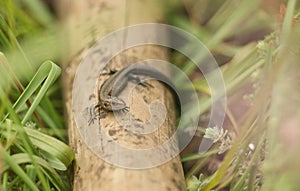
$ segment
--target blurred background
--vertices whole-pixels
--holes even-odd
[[[192,0],[158,1],[154,0],[149,3],[154,5],[150,12],[162,14],[160,22],[178,27],[196,36],[208,48],[215,58],[223,74],[226,86],[228,103],[223,129],[212,127],[204,129],[209,119],[210,105],[210,91],[205,79],[199,71],[191,69],[189,60],[178,52],[168,51],[170,61],[180,67],[193,80],[193,87],[181,87],[184,89],[195,88],[199,96],[199,100],[204,106],[200,114],[199,128],[193,140],[181,154],[188,191],[206,190],[284,190],[295,191],[300,190],[299,182],[300,158],[300,82],[300,27],[299,20],[300,2],[295,0],[255,0],[251,1],[241,0]],[[61,19],[63,12],[58,1],[44,0],[0,0],[0,114],[1,118],[0,129],[1,144],[0,149],[1,156],[0,161],[1,187],[5,190],[71,190],[72,173],[70,166],[75,154],[67,145],[67,136],[64,115],[64,107],[60,77],[62,63],[76,55],[76,51],[69,54],[64,37],[64,24]],[[202,154],[196,153],[202,137],[213,139],[214,143],[210,150]],[[126,1],[123,7],[125,15],[129,13],[128,6],[133,10],[134,1]],[[94,35],[91,30],[84,35]],[[140,14],[138,10],[130,14]]]

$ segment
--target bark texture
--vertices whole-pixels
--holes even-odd
[[[135,86],[130,93],[129,100],[126,100],[130,108],[130,114],[135,121],[145,124],[151,120],[151,113],[148,108],[151,103],[158,100],[166,106],[162,109],[159,105],[153,110],[162,111],[165,115],[165,119],[160,128],[154,130],[147,134],[139,134],[134,127],[125,128],[125,125],[117,121],[114,114],[106,112],[106,117],[101,119],[91,126],[88,125],[79,127],[74,118],[74,101],[72,97],[73,85],[75,75],[78,67],[83,58],[87,55],[87,51],[93,43],[105,35],[121,27],[131,24],[149,22],[157,22],[162,18],[161,13],[163,8],[157,7],[156,1],[125,1],[117,0],[113,1],[89,0],[80,0],[76,1],[64,0],[57,3],[62,23],[67,29],[64,34],[65,39],[68,46],[67,50],[64,54],[68,55],[64,61],[63,75],[64,95],[68,125],[69,142],[75,152],[76,156],[74,167],[74,171],[73,190],[93,190],[107,190],[111,191],[118,190],[185,190],[185,186],[183,172],[179,157],[174,158],[168,162],[152,168],[142,169],[131,169],[119,167],[104,161],[96,152],[101,152],[103,157],[112,150],[107,146],[112,140],[119,144],[136,150],[153,148],[167,141],[173,134],[175,130],[175,121],[174,104],[171,93],[159,82],[152,80],[149,87]],[[146,45],[148,46],[136,47],[127,50],[114,58],[108,63],[109,67],[116,69],[120,69],[130,64],[147,59],[157,59],[166,60],[165,51],[162,47]],[[96,151],[88,147],[84,139],[84,135],[80,132],[84,129],[88,130],[96,127],[95,132],[103,132],[94,136],[96,138],[88,141],[96,142],[100,149]],[[109,76],[103,75],[95,78],[91,77],[91,80],[83,83],[96,83],[94,92],[90,92],[90,100],[88,100],[96,103],[98,98],[97,90],[101,85]],[[143,157],[149,160],[166,157],[165,150]],[[136,161],[133,155],[123,155],[120,153],[118,157],[122,160]],[[147,163],[147,160],[135,162]],[[140,129],[147,126],[139,126]],[[88,90],[80,89],[83,92]],[[83,115],[82,120],[86,120]],[[102,59],[101,56],[96,59]],[[110,140],[105,137],[109,136]]]

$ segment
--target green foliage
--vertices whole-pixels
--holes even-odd
[[[288,0],[285,13],[277,12],[283,17],[282,21],[262,8],[262,1],[217,0],[213,3],[209,0],[196,1],[186,0],[184,4],[186,14],[178,14],[178,9],[184,7],[176,1],[168,9],[168,22],[193,34],[202,41],[217,59],[223,74],[230,103],[226,114],[229,125],[227,131],[217,127],[210,127],[206,130],[199,128],[198,136],[214,139],[214,145],[210,150],[204,153],[191,154],[182,157],[182,162],[189,164],[194,162],[191,168],[186,169],[187,191],[214,190],[297,190],[299,181],[299,119],[299,59],[300,40],[299,13],[299,4],[294,0]],[[0,116],[4,119],[0,123],[0,134],[1,144],[0,149],[1,159],[0,164],[1,184],[4,190],[70,190],[66,171],[74,158],[74,152],[64,143],[66,139],[60,91],[61,86],[57,80],[60,74],[60,68],[50,60],[57,59],[60,55],[58,39],[56,35],[55,17],[40,0],[1,0],[0,5],[0,72]],[[194,88],[199,92],[201,107],[201,119],[200,123],[204,123],[208,120],[206,116],[211,106],[210,91],[205,79],[201,77],[193,80],[194,87],[184,87],[187,89]],[[193,76],[195,65],[181,55],[174,53],[171,58],[187,74]],[[233,110],[240,107],[246,111],[243,116],[236,116]],[[201,51],[197,56],[199,62],[206,58]],[[240,100],[249,103],[249,107],[238,104]],[[250,86],[251,92],[245,92]]]
[[[202,175],[204,174],[200,174],[199,178],[198,178],[194,176],[190,177],[187,181],[187,191],[200,191],[207,183],[208,179],[204,179],[206,178]]]
[[[23,127],[32,119],[32,114],[39,106],[41,102],[45,97],[47,91],[60,74],[60,68],[50,61],[46,61],[41,66],[25,89],[12,106],[7,93],[10,89],[10,83],[2,83],[11,76],[1,76],[0,100],[2,104],[2,116],[4,116],[4,112],[8,111],[8,113],[0,124],[0,129],[2,144],[0,149],[3,156],[3,163],[0,174],[4,174],[2,183],[5,190],[12,190],[20,186],[30,190],[39,190],[38,183],[40,181],[42,190],[51,190],[52,186],[59,190],[66,190],[67,186],[59,175],[54,169],[65,171],[74,158],[74,153],[69,147],[60,141],[41,132],[36,128]],[[1,53],[1,66],[8,65],[6,58]],[[32,100],[33,100],[28,109],[23,108],[28,100]],[[18,116],[23,112],[22,119]],[[25,172],[24,169],[32,169]],[[13,171],[15,175],[8,172]],[[14,181],[17,177],[19,181]],[[38,90],[36,96],[34,93]],[[33,181],[30,176],[34,177]],[[36,113],[38,117],[39,112]]]
[[[63,117],[60,111],[63,110],[60,92],[60,85],[57,80],[61,72],[61,68],[48,59],[52,57],[57,57],[57,50],[51,48],[56,41],[51,38],[46,38],[51,40],[44,41],[45,37],[50,37],[49,33],[45,31],[53,27],[53,17],[42,2],[38,0],[28,0],[24,1],[10,0],[4,0],[0,2],[0,46],[3,52],[0,52],[0,114],[1,118],[0,127],[0,135],[1,143],[0,147],[1,163],[0,173],[1,175],[1,189],[8,190],[71,190],[66,171],[75,157],[71,148],[61,141],[66,141]],[[29,37],[34,40],[31,36],[35,36],[37,42],[41,36],[44,40],[39,47],[40,54],[35,52],[35,57],[28,53],[32,50],[36,49],[36,44],[32,43],[25,43]],[[45,56],[43,47],[51,57]],[[40,64],[39,60],[49,60]],[[61,104],[56,104],[58,100]]]
[[[186,178],[188,191],[208,190],[231,190],[235,191],[246,190],[297,190],[299,179],[297,173],[300,167],[296,161],[299,161],[299,131],[299,82],[299,50],[300,46],[299,31],[299,6],[295,0],[288,1],[285,12],[278,12],[283,17],[282,21],[266,12],[261,6],[260,1],[248,1],[228,0],[223,2],[217,1],[216,5],[207,1],[187,1],[186,7],[189,17],[182,15],[178,17],[170,17],[170,22],[196,35],[213,53],[222,59],[217,61],[222,63],[220,67],[223,73],[229,102],[227,113],[227,133],[216,127],[209,127],[205,130],[199,129],[199,136],[214,139],[214,144],[210,150],[204,153],[191,154],[182,157],[181,161],[193,166],[187,169]],[[209,111],[211,103],[209,87],[202,76],[193,81],[195,87],[186,87],[198,89],[202,110],[200,114],[204,115]],[[175,53],[174,62],[183,68],[187,74],[192,73],[194,68],[192,63]],[[260,36],[254,43],[253,40],[244,41],[250,34],[259,34],[259,31],[268,31],[268,35]],[[240,107],[244,109],[238,109],[244,115],[233,113]],[[199,62],[203,59],[203,54],[199,53]],[[203,116],[202,124],[209,120]],[[246,107],[241,102],[251,105]],[[212,170],[208,169],[213,166]]]

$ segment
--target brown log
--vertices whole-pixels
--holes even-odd
[[[175,130],[175,111],[172,95],[165,86],[154,80],[150,81],[151,87],[138,86],[134,88],[127,103],[130,105],[130,114],[135,117],[135,121],[146,123],[150,118],[150,113],[148,109],[149,104],[156,100],[164,104],[167,110],[165,120],[160,128],[146,135],[140,135],[125,129],[122,123],[116,121],[115,116],[112,112],[106,112],[106,117],[102,119],[93,125],[79,126],[75,123],[74,106],[72,100],[73,83],[78,66],[82,60],[87,55],[87,51],[94,42],[109,32],[129,24],[159,21],[162,17],[162,9],[157,6],[156,1],[143,1],[144,5],[139,1],[125,1],[117,0],[113,1],[105,0],[82,0],[72,1],[64,0],[58,2],[58,6],[63,25],[67,28],[65,35],[68,39],[68,43],[69,47],[65,54],[68,55],[65,59],[63,67],[63,73],[64,97],[65,101],[69,140],[69,144],[73,148],[76,155],[74,170],[73,190],[93,190],[107,190],[111,191],[118,190],[185,190],[185,185],[182,167],[178,156],[167,162],[150,168],[134,169],[120,167],[106,161],[90,147],[86,143],[81,132],[84,128],[88,131],[95,127],[97,133],[99,128],[103,134],[95,135],[97,139],[91,140],[100,144],[102,156],[111,152],[107,135],[115,142],[126,147],[136,149],[144,149],[156,147],[169,139],[173,134]],[[119,69],[138,61],[152,58],[166,60],[165,50],[162,47],[146,45],[148,46],[130,48],[110,61],[109,67]],[[97,90],[101,84],[110,76],[101,76],[95,78],[91,76],[85,83],[99,84],[95,87],[94,92],[90,92],[92,101],[97,102]],[[161,151],[148,156],[144,156],[145,159],[157,158],[158,159],[166,157],[167,153]],[[120,155],[120,160],[124,160],[135,161],[135,156],[124,156]],[[81,120],[87,120],[84,114]],[[136,161],[142,163],[149,161]],[[88,91],[81,88],[80,91]]]

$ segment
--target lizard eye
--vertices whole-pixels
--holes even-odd
[[[111,101],[106,101],[103,103],[105,107],[109,107],[111,105]]]

